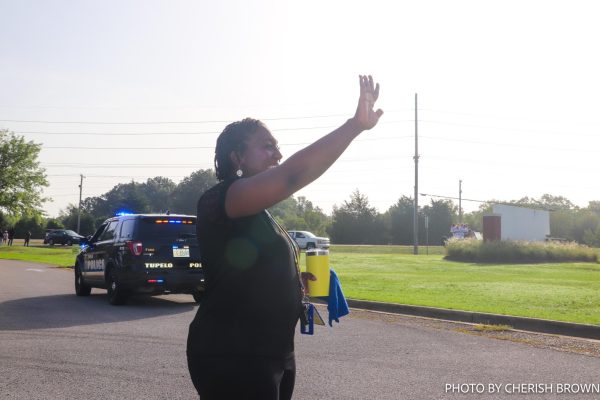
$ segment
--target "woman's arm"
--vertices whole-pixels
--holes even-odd
[[[236,180],[230,187],[226,195],[225,208],[229,217],[234,218],[252,215],[264,210],[285,199],[297,191],[315,180],[325,172],[339,157],[354,139],[363,131],[374,127],[383,113],[380,109],[374,112],[373,107],[379,93],[379,84],[375,85],[371,76],[360,76],[360,95],[355,116],[349,120],[337,129],[296,153],[280,165],[250,177]]]

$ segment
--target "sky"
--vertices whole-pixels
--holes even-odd
[[[419,139],[419,193],[458,198],[460,180],[464,199],[508,201],[526,196],[537,198],[546,193],[567,198],[580,207],[600,198],[598,150],[600,143],[600,67],[598,7],[593,1],[312,1],[263,0],[245,1],[106,1],[0,0],[0,129],[9,129],[43,146],[39,158],[50,183],[43,193],[52,200],[43,206],[48,216],[55,216],[69,204],[78,204],[80,175],[84,175],[82,197],[99,196],[118,184],[166,175],[176,183],[198,169],[212,168],[215,140],[226,124],[249,116],[263,120],[279,141],[285,158],[339,126],[354,113],[358,96],[358,74],[371,74],[382,87],[377,106],[386,111],[377,127],[360,135],[336,163],[320,178],[297,193],[328,212],[347,201],[355,189],[367,196],[371,205],[383,213],[402,196],[414,196],[415,105]],[[476,210],[480,203],[463,201],[464,212]],[[433,196],[419,196],[420,205],[429,204]]]

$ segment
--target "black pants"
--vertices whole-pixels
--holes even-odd
[[[294,389],[296,368],[294,355],[282,358],[251,356],[200,356],[188,354],[188,368],[194,385],[200,396],[201,400],[290,400]]]

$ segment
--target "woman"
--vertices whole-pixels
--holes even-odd
[[[215,153],[215,166],[218,184],[203,194],[198,202],[197,233],[206,280],[206,294],[190,327],[187,346],[188,365],[192,380],[202,400],[221,399],[241,399],[282,400],[291,398],[295,380],[294,335],[296,325],[302,311],[303,288],[295,244],[266,210],[315,180],[326,171],[360,133],[375,126],[383,112],[372,109],[380,91],[371,76],[360,76],[360,97],[355,115],[340,127],[292,156],[280,165],[281,155],[276,140],[262,122],[250,118],[229,124],[218,138]]]

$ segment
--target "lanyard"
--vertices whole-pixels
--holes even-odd
[[[304,303],[305,302],[309,301],[305,294],[304,286],[302,282],[300,269],[299,262],[299,248],[295,241],[291,238],[289,234],[275,219],[266,209],[265,211],[267,216],[273,225],[275,229],[281,233],[286,239],[286,241],[293,254],[299,285],[301,297]]]
[[[302,282],[299,264],[299,248],[296,242],[291,237],[287,231],[283,228],[267,210],[264,210],[276,230],[280,232],[285,237],[289,247],[293,253],[299,285],[300,297],[302,298],[301,303],[302,306],[300,316],[300,330],[302,334],[314,335],[314,324],[315,322],[320,325],[325,325],[319,313],[309,299],[305,294],[304,286]]]

